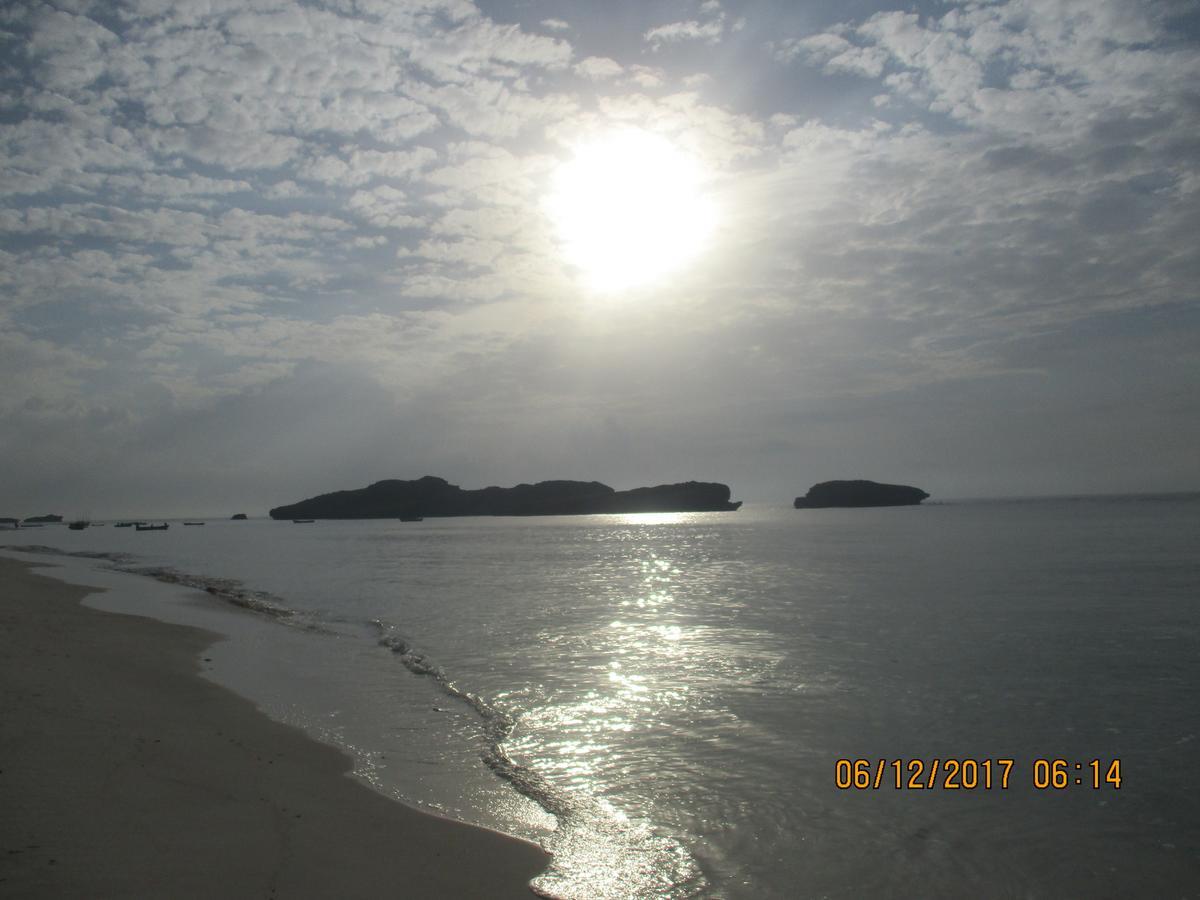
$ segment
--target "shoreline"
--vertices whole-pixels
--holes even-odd
[[[0,702],[6,724],[0,735],[0,893],[27,896],[201,896],[372,897],[404,890],[432,897],[532,897],[529,882],[545,868],[549,857],[532,843],[425,813],[389,799],[350,778],[351,758],[292,727],[272,721],[249,701],[199,676],[201,653],[221,637],[213,632],[84,607],[79,601],[100,589],[72,585],[36,571],[38,564],[0,556],[0,626]]]

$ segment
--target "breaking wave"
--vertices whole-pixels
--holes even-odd
[[[549,898],[588,898],[592,900],[616,900],[620,898],[690,898],[704,895],[708,883],[690,853],[676,840],[656,833],[649,825],[632,821],[600,800],[554,784],[534,768],[512,759],[505,746],[518,720],[496,704],[456,684],[439,665],[415,647],[395,626],[375,619],[380,645],[389,648],[411,673],[432,678],[446,694],[470,706],[480,716],[486,742],[480,757],[489,769],[558,820],[558,829],[543,842],[551,856],[550,866],[531,884],[537,894]]]
[[[237,607],[281,621],[294,620],[289,624],[301,624],[305,627],[314,627],[312,623],[303,619],[297,611],[288,607],[282,599],[263,591],[249,590],[236,580],[185,573],[169,567],[136,565],[136,557],[126,553],[90,551],[67,551],[44,545],[9,545],[6,549],[28,553],[60,556],[105,561],[113,571],[152,578],[163,583],[188,587],[205,592],[217,599]]]

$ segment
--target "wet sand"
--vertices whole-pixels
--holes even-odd
[[[528,882],[545,866],[546,856],[537,846],[485,830],[432,816],[391,801],[346,776],[352,766],[347,756],[263,715],[252,704],[199,676],[200,657],[217,636],[201,630],[89,609],[78,602],[91,591],[54,580],[27,563],[0,557],[0,895],[11,897],[170,897],[355,898],[416,896],[434,898],[531,898]]]

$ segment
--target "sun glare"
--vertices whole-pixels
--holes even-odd
[[[558,228],[567,261],[580,269],[589,284],[600,291],[612,291],[643,285],[680,269],[701,252],[715,220],[712,204],[703,194],[701,172],[697,163],[664,138],[629,128],[577,146],[573,158],[558,168],[546,209]]]

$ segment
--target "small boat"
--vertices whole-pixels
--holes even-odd
[[[152,531],[167,530],[169,527],[168,523],[164,523],[157,525],[137,523],[134,525],[136,531]]]
[[[310,524],[316,521],[313,519],[292,519],[293,524]]]
[[[186,520],[183,524],[186,526],[201,526],[205,525],[205,522],[188,522]]]
[[[90,524],[90,522],[85,520],[79,520],[68,523],[68,528],[72,530],[82,530],[87,528]]]
[[[119,522],[115,523],[114,527],[121,528],[133,527],[136,523],[129,521]]]

